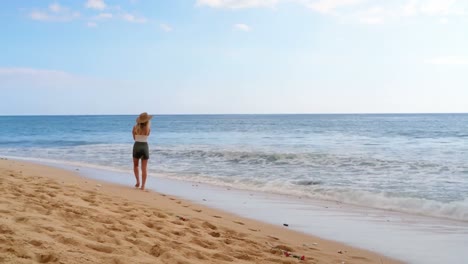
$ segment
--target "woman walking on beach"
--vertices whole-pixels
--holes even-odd
[[[136,124],[133,128],[132,134],[135,141],[133,148],[133,161],[134,173],[136,180],[135,187],[140,187],[139,168],[139,161],[141,158],[141,169],[142,173],[141,190],[144,190],[147,176],[147,165],[149,158],[148,136],[150,135],[150,121],[153,117],[145,112],[140,114],[136,120]]]

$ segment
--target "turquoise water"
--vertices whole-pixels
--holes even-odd
[[[389,115],[222,115],[154,116],[150,141],[150,174],[160,176],[202,182],[244,189],[336,201],[377,208],[468,221],[468,114],[447,114]],[[0,155],[51,160],[67,163],[77,163],[122,171],[131,172],[132,127],[137,116],[0,116]]]

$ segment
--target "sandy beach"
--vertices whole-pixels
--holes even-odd
[[[346,245],[295,232],[283,226],[275,226],[239,217],[229,213],[209,208],[180,199],[151,191],[145,192],[131,187],[102,182],[82,177],[72,172],[50,167],[5,159],[0,159],[0,187],[2,194],[0,198],[0,263],[228,263],[400,263],[386,257]]]

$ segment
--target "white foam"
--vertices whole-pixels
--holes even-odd
[[[407,197],[399,196],[386,192],[382,192],[359,190],[354,190],[349,187],[338,187],[327,185],[322,185],[322,181],[318,180],[307,180],[316,183],[311,185],[303,184],[297,184],[297,180],[289,180],[268,175],[263,178],[256,175],[257,171],[243,172],[245,175],[226,176],[216,175],[216,171],[213,171],[214,175],[204,175],[200,173],[195,174],[190,172],[165,172],[160,169],[162,165],[155,165],[154,169],[150,169],[150,174],[156,174],[163,177],[181,180],[186,180],[206,183],[214,185],[247,190],[290,195],[315,199],[339,202],[349,204],[374,208],[435,217],[444,218],[462,221],[468,221],[468,197],[458,201],[444,202],[426,199],[419,197]],[[126,164],[119,159],[113,162],[105,158],[101,160],[97,159],[94,153],[98,153],[93,149],[93,163],[54,159],[56,154],[50,155],[52,158],[42,158],[10,157],[15,158],[35,161],[69,165],[79,167],[86,167],[114,171],[119,172],[132,173],[132,164],[130,158]],[[98,145],[101,150],[107,149],[107,151],[114,152],[118,149],[122,156],[128,156],[127,149],[128,145],[116,145],[111,148],[107,145]],[[76,154],[76,148],[74,151],[76,155],[85,155],[82,153]],[[42,154],[42,156],[48,157],[49,155]],[[79,149],[85,151],[86,147]]]

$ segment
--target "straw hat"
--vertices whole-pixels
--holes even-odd
[[[148,115],[147,112],[144,112],[139,115],[139,116],[136,120],[136,121],[138,124],[145,123],[152,119],[153,116],[152,115]]]

